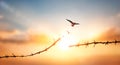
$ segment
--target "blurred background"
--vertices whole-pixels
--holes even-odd
[[[64,37],[57,44],[46,52],[41,53],[41,54],[30,57],[20,58],[4,58],[0,59],[0,65],[52,65],[103,65],[120,65],[120,53],[119,49],[120,49],[119,44],[116,45],[112,44],[107,45],[99,44],[95,46],[97,47],[92,47],[95,45],[89,45],[86,49],[86,46],[77,47],[73,47],[69,48],[68,46],[73,44],[77,44],[79,42],[82,44],[86,42],[101,41],[109,41],[120,40],[120,6],[120,1],[118,0],[0,0],[0,56],[8,55],[12,55],[13,53],[16,55],[24,55],[34,53],[38,51],[42,50],[51,45],[57,38],[62,37]],[[77,22],[81,24],[79,26],[71,27],[71,24],[65,19],[69,19],[75,22]],[[70,34],[66,33],[70,31]]]

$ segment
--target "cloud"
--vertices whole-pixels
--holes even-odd
[[[120,40],[120,24],[119,26],[120,22],[120,12],[118,13],[117,13],[112,16],[107,17],[104,22],[106,22],[103,24],[107,24],[109,25],[105,27],[107,28],[104,28],[103,32],[97,37],[94,39],[103,41],[112,40],[116,40],[114,39],[119,40]]]
[[[3,19],[5,17],[1,15],[0,14],[0,19]]]
[[[120,28],[119,28],[114,27],[110,28],[99,35],[99,36],[95,39],[104,41],[109,40],[116,40],[114,39],[119,40],[120,40]]]
[[[34,22],[30,20],[32,19],[28,18],[28,16],[24,16],[26,15],[21,12],[17,10],[9,4],[7,2],[3,1],[1,1],[0,4],[1,7],[10,13],[11,13],[16,16],[12,18],[14,18],[14,19],[18,18],[16,21],[18,21],[16,22],[22,25],[26,25],[27,26],[29,24],[31,23],[29,22]],[[21,19],[22,21],[26,21],[23,23],[21,23]],[[18,19],[20,20],[20,21],[19,23]],[[12,22],[14,22],[13,20]],[[33,24],[34,23],[32,23],[32,24]]]
[[[112,25],[114,25],[116,27],[120,27],[119,23],[120,25],[120,12],[116,14],[115,15],[110,17],[109,19],[108,17],[108,21],[112,21],[113,22]]]
[[[119,14],[118,12],[117,17],[120,18],[120,13]]]
[[[46,34],[42,33],[38,34],[34,33],[28,33],[24,31],[16,30],[0,30],[0,43],[35,43],[44,44],[49,43],[50,39],[50,37]]]
[[[22,32],[21,32],[17,30],[0,30],[0,43],[23,43],[27,42],[27,40],[26,35],[23,35]]]
[[[45,44],[43,43],[49,43],[50,39],[51,38],[47,36],[49,35],[43,33],[41,34],[31,34],[29,39],[30,39],[31,42],[41,43]]]
[[[11,28],[11,25],[9,23],[0,21],[0,30],[7,30]]]

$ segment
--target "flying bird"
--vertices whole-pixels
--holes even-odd
[[[74,22],[70,20],[66,19],[69,23],[70,22],[72,27],[76,26],[74,25],[79,25],[79,23]]]

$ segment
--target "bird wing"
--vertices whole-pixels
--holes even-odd
[[[72,24],[74,23],[70,20],[66,19],[68,21]]]

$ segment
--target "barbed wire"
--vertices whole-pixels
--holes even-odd
[[[54,44],[52,44],[46,48],[40,51],[26,55],[16,55],[12,53],[12,55],[8,55],[0,56],[0,58],[11,58],[9,57],[13,58],[20,57],[24,57],[33,56],[44,52],[48,50],[55,45],[56,45],[56,43],[62,38],[58,38],[57,40],[52,43]],[[94,46],[95,48],[95,45],[100,44],[105,44],[106,45],[111,44],[115,44],[115,45],[119,43],[120,43],[120,40],[115,40],[113,41],[103,41],[105,42],[97,41],[89,42],[82,44],[79,43],[74,45],[70,45],[69,47],[73,47],[86,46],[86,47],[90,45],[94,44]]]
[[[14,58],[19,57],[24,57],[33,56],[44,52],[48,50],[56,44],[61,38],[58,38],[57,40],[52,43],[54,44],[52,44],[46,48],[40,51],[26,55],[16,55],[12,53],[12,55],[10,55],[0,56],[0,58],[10,58],[10,57]]]
[[[113,44],[117,45],[115,44],[120,43],[120,41],[119,40],[115,40],[113,41],[104,41],[106,42],[97,41],[89,42],[82,44],[79,43],[74,45],[70,45],[69,47],[77,47],[82,46],[86,46],[86,47],[92,44],[94,44],[94,48],[96,44],[106,44],[104,45]]]

